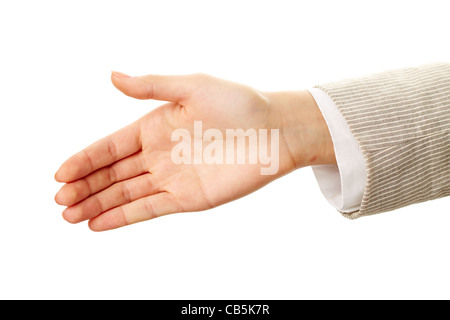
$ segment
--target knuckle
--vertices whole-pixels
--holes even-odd
[[[132,199],[131,193],[126,183],[122,183],[122,195],[124,199],[127,203],[129,203],[133,200]]]
[[[117,149],[115,144],[110,138],[107,143],[107,150],[111,158],[115,161],[117,158]]]
[[[207,74],[203,73],[196,73],[192,75],[195,80],[199,82],[205,82],[209,80],[212,77]]]
[[[152,202],[149,198],[145,199],[144,201],[146,217],[145,220],[149,220],[155,218],[156,218],[156,214],[154,210],[154,208]]]

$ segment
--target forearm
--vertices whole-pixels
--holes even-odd
[[[325,164],[335,164],[336,162],[332,140],[326,123],[314,99],[308,91],[304,90],[300,91],[286,91],[263,93],[268,99],[274,111],[274,115],[280,128],[280,158],[283,158],[283,152],[285,158],[289,158],[292,169],[296,169],[307,166]]]
[[[435,63],[416,67],[399,69],[317,86],[322,91],[328,95],[344,118],[358,144],[366,165],[367,178],[359,210],[343,214],[348,217],[353,218],[393,210],[408,205],[449,195],[448,183],[449,179],[448,160],[449,149],[448,136],[450,113],[449,87],[450,79],[450,63]]]

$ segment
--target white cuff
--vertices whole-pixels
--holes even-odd
[[[366,168],[364,158],[359,148],[359,146],[342,114],[329,96],[323,91],[317,88],[313,88],[308,90],[314,98],[328,126],[331,137],[333,142],[337,165],[323,165],[311,166],[318,182],[320,189],[327,200],[338,210],[342,212],[351,212],[359,210],[366,182]]]

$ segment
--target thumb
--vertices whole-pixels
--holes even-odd
[[[188,98],[198,84],[198,82],[195,75],[173,76],[149,75],[132,77],[122,73],[113,71],[111,75],[111,80],[114,86],[124,94],[137,99],[151,99],[175,102],[180,103]]]

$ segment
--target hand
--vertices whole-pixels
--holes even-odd
[[[111,78],[114,85],[126,95],[139,99],[156,99],[170,102],[161,106],[130,125],[96,142],[68,159],[54,176],[57,181],[66,183],[54,198],[57,203],[68,207],[63,212],[63,218],[72,223],[89,220],[89,227],[95,231],[112,229],[176,212],[197,211],[209,209],[251,193],[273,180],[297,168],[312,164],[335,163],[331,139],[325,123],[313,99],[307,91],[291,92],[263,93],[247,86],[200,74],[181,76],[158,76],[154,75],[135,77],[113,72]],[[173,149],[180,141],[171,141],[172,133],[178,129],[187,130],[194,144],[199,142],[194,121],[201,121],[202,133],[212,128],[224,136],[216,142],[226,147],[227,140],[226,133],[228,129],[279,130],[278,147],[279,160],[274,174],[261,174],[261,169],[268,166],[258,159],[256,163],[249,163],[250,146],[234,145],[234,153],[245,151],[245,163],[208,164],[204,161],[176,164],[173,159]],[[205,152],[208,143],[203,142],[200,152]]]

